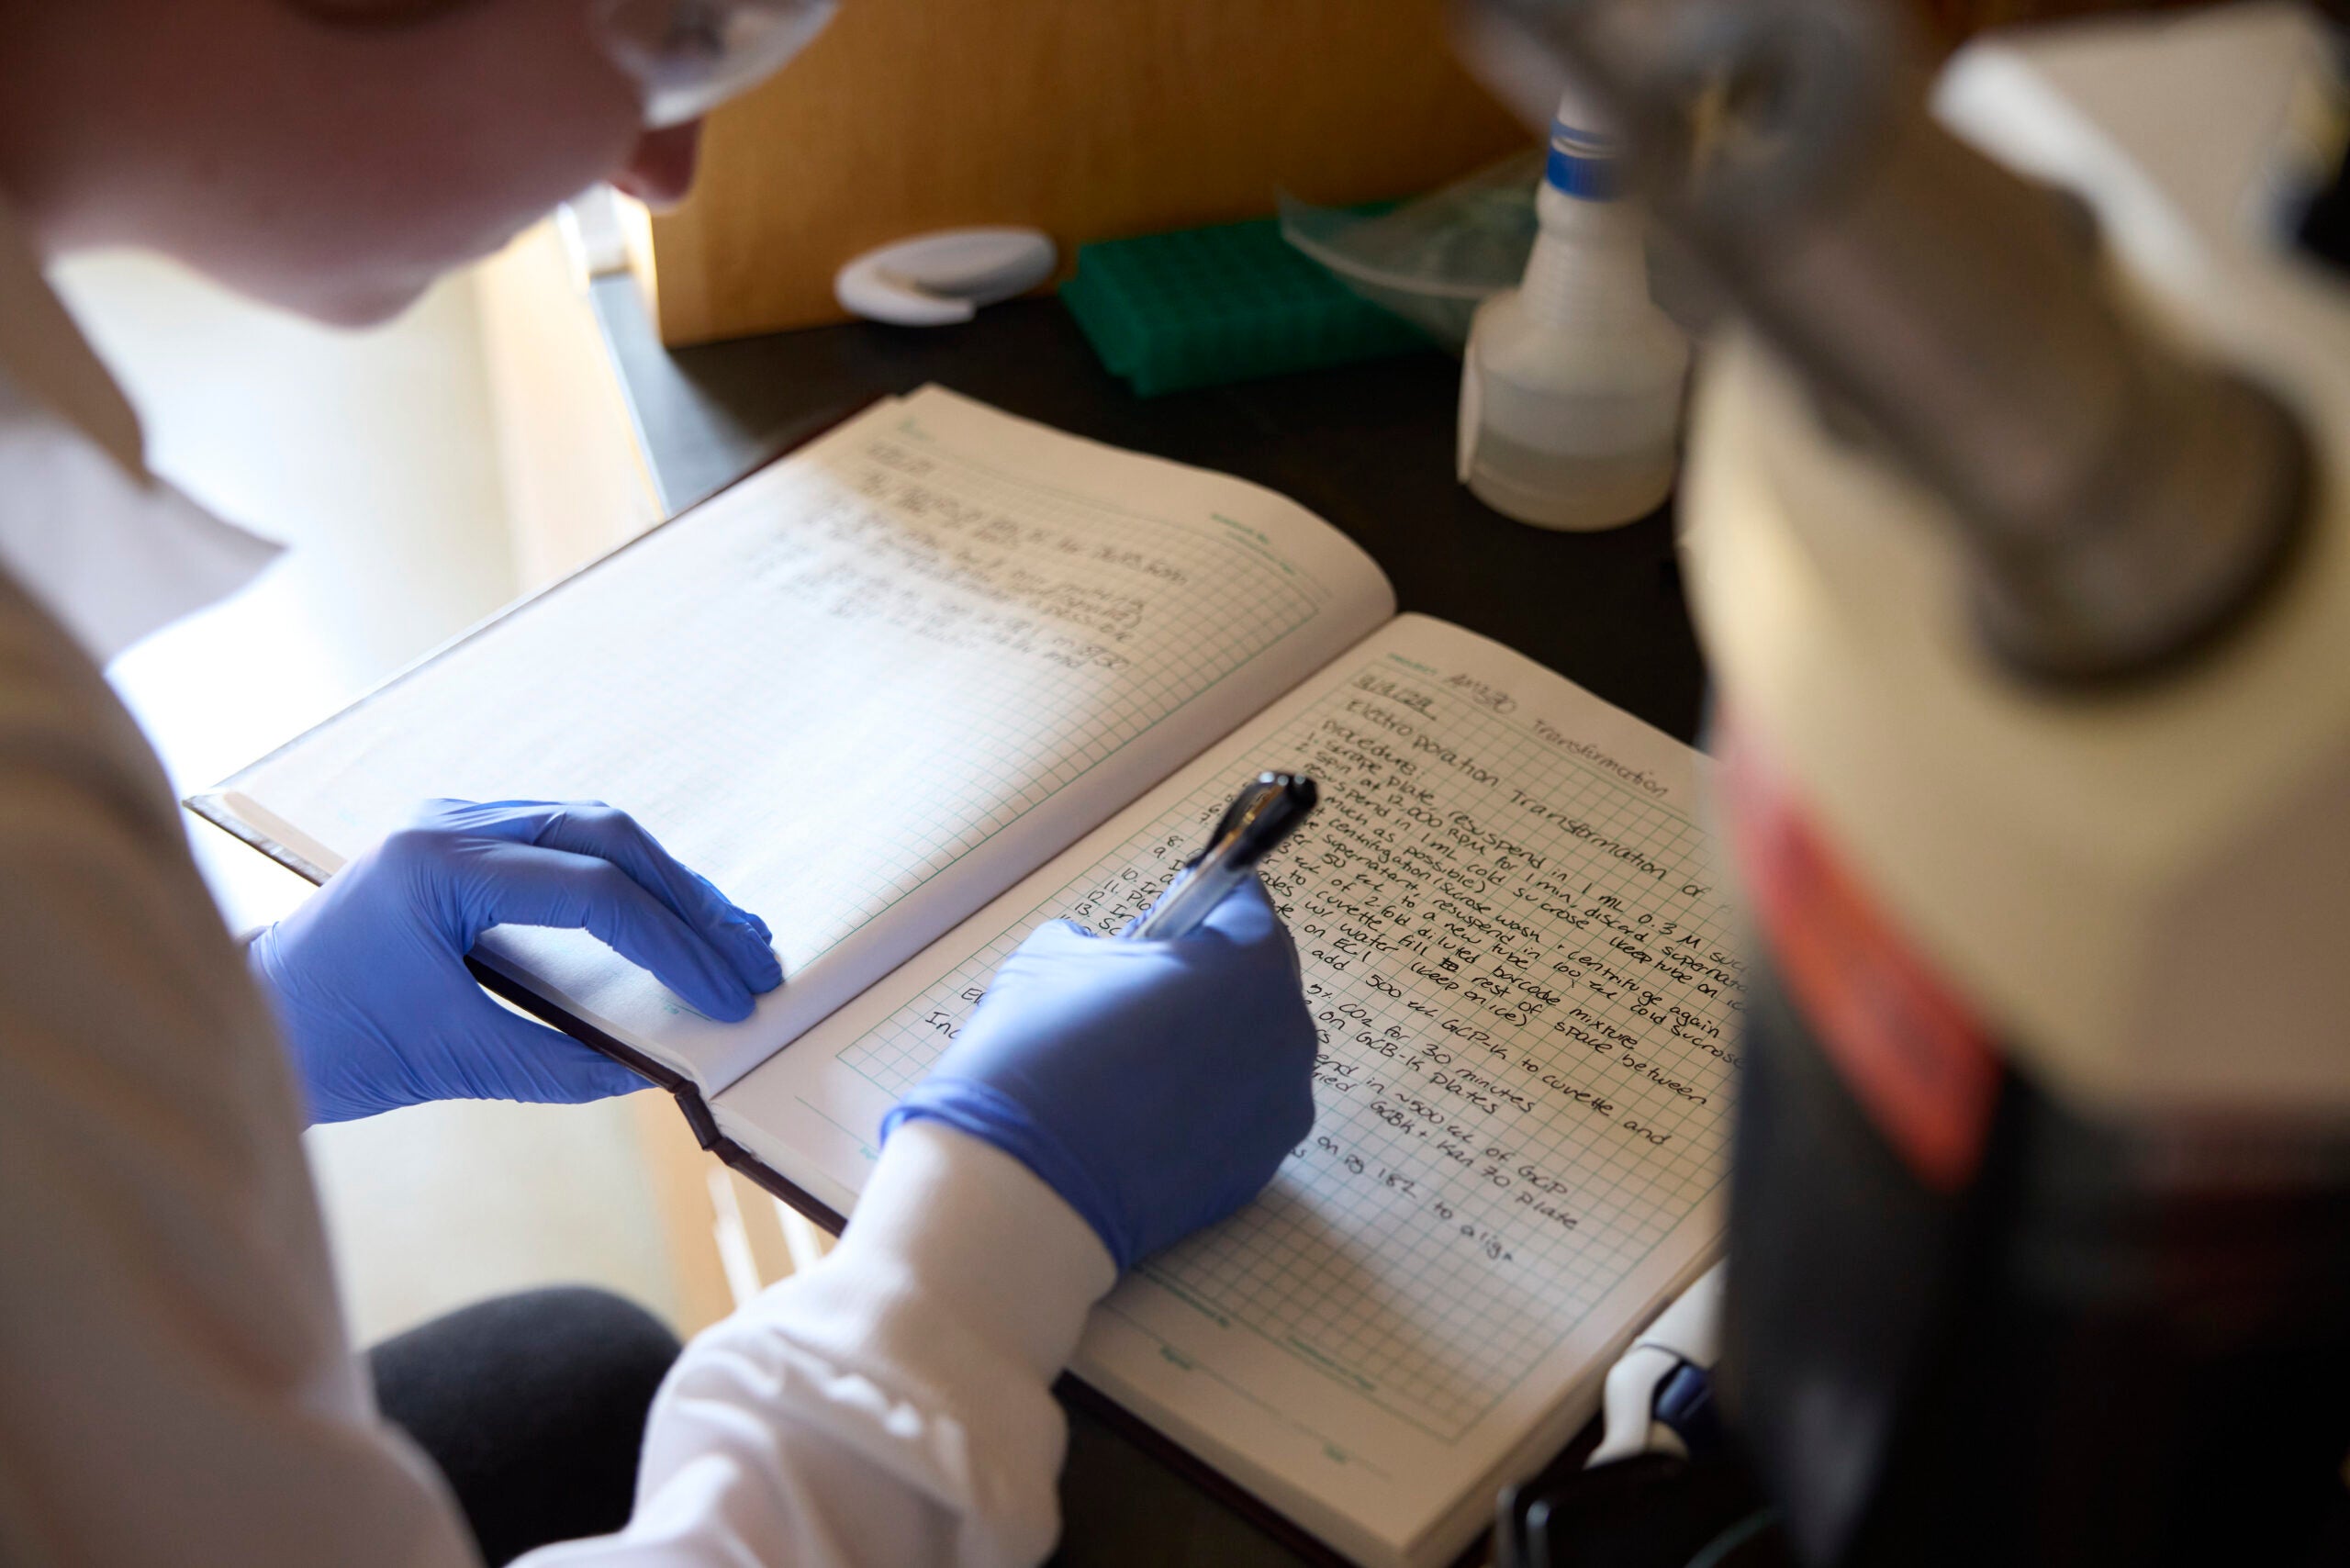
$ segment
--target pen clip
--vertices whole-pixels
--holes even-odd
[[[1294,825],[1315,808],[1318,794],[1314,779],[1303,775],[1267,771],[1237,794],[1223,815],[1200,859],[1228,854],[1240,865],[1251,868],[1283,839]]]
[[[1183,878],[1223,852],[1260,814],[1281,786],[1274,781],[1278,776],[1267,773],[1241,790],[1221,815],[1203,846],[1177,868],[1177,879]]]
[[[1268,771],[1242,789],[1220,817],[1204,847],[1176,868],[1158,900],[1128,928],[1127,935],[1152,936],[1186,934],[1207,911],[1239,879],[1252,875],[1259,862],[1305,819],[1318,802],[1318,789],[1310,776]]]
[[[1186,865],[1194,866],[1224,850],[1272,804],[1287,782],[1284,777],[1268,773],[1242,789],[1230,802],[1210,834],[1206,844]]]

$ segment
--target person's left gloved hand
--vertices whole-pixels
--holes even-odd
[[[483,931],[498,924],[586,929],[653,974],[702,1014],[731,1023],[750,1015],[754,993],[774,990],[784,978],[766,924],[673,858],[626,814],[599,803],[439,801],[334,876],[314,897],[252,943],[250,967],[274,1005],[316,1121],[346,1120],[432,1099],[474,1098],[577,1103],[645,1087],[643,1078],[571,1038],[498,1005],[476,981],[463,960]]]

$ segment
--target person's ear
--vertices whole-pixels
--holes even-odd
[[[610,178],[617,189],[657,209],[676,206],[690,190],[698,164],[702,121],[697,119],[677,126],[648,131],[639,140],[623,167]]]

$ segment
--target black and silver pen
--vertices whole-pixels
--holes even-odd
[[[1267,771],[1240,791],[1220,819],[1205,847],[1181,867],[1165,892],[1123,935],[1133,940],[1181,937],[1192,932],[1237,884],[1252,874],[1265,856],[1281,844],[1310,813],[1319,799],[1315,783],[1309,776]]]

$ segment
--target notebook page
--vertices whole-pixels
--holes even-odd
[[[1262,767],[1304,768],[1321,782],[1323,805],[1267,870],[1298,940],[1309,1001],[1324,1036],[1314,1132],[1251,1209],[1145,1265],[1096,1313],[1080,1358],[1080,1372],[1341,1549],[1371,1562],[1442,1559],[1483,1528],[1498,1482],[1549,1457],[1594,1406],[1599,1372],[1648,1313],[1713,1255],[1740,983],[1711,846],[1696,819],[1697,755],[1517,655],[1443,622],[1403,617],[714,1102],[722,1127],[839,1208],[850,1207],[881,1112],[932,1063],[969,1014],[1001,958],[1042,919],[1066,914],[1107,932],[1147,905],[1243,781]]]
[[[423,798],[603,800],[628,810],[673,851],[770,923],[789,979],[747,1025],[712,1025],[585,935],[498,929],[486,940],[499,962],[615,1036],[721,1088],[1386,618],[1393,595],[1368,556],[1296,504],[1247,483],[1074,439],[934,387],[880,406],[426,663],[222,787],[225,804],[246,822],[330,870],[406,820]]]

